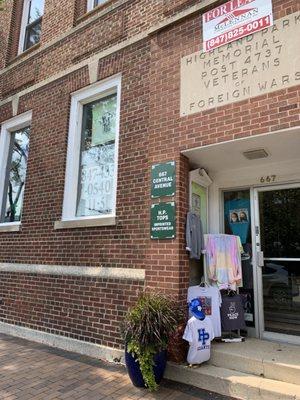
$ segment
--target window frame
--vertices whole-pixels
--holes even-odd
[[[96,83],[72,93],[71,98],[67,154],[63,207],[62,212],[62,221],[103,221],[105,224],[105,220],[110,221],[116,217],[117,184],[118,168],[119,144],[120,116],[121,90],[121,76],[119,74]],[[113,196],[112,213],[103,215],[81,216],[77,217],[76,214],[78,192],[81,144],[83,108],[84,105],[107,96],[111,94],[117,94],[116,132],[115,137],[115,145],[113,189]]]
[[[36,24],[38,20],[41,20],[41,25],[42,23],[43,15],[30,23],[28,23],[29,11],[29,5],[31,0],[24,0],[23,2],[23,6],[21,22],[20,33],[18,51],[18,55],[30,49],[32,46],[26,49],[24,49],[26,36],[27,32],[27,27],[34,24],[35,22]],[[37,45],[40,41],[36,43]]]
[[[95,0],[87,0],[87,12],[89,12],[93,10],[95,8],[106,3],[109,0],[105,0],[103,3],[96,6],[95,5]]]
[[[0,143],[0,182],[4,182],[6,178],[7,169],[7,165],[11,140],[11,134],[16,131],[22,129],[26,127],[31,126],[32,116],[32,111],[28,111],[28,112],[18,115],[6,121],[1,124]],[[20,226],[22,221],[8,222],[0,222],[0,227]],[[6,197],[4,200],[4,185],[0,185],[0,211],[3,207],[3,202],[6,201]],[[24,191],[26,186],[26,181],[25,179]]]

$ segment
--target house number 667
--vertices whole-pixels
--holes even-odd
[[[263,183],[271,183],[275,181],[276,179],[276,175],[269,175],[267,176],[263,176],[260,178],[260,182]]]

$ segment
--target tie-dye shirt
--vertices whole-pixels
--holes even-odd
[[[241,254],[243,251],[240,238],[238,236],[222,234],[209,234],[205,236],[205,247],[206,267],[208,278],[221,289],[228,289],[236,290],[236,287],[242,279],[241,258]]]

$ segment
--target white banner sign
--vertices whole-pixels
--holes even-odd
[[[258,31],[262,30],[272,25],[273,25],[272,2],[271,0],[232,0],[203,14],[203,18],[202,22],[203,28],[203,51],[205,52],[214,49]]]

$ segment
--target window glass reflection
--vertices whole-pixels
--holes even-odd
[[[260,217],[261,239],[261,245],[264,252],[264,257],[269,258],[300,258],[300,188],[291,188],[271,191],[261,192],[259,194]]]
[[[300,326],[299,322],[300,310],[300,261],[269,261],[265,260],[265,265],[262,270],[263,284],[264,309],[265,323],[265,330],[280,333],[295,335],[300,335]]]
[[[26,176],[29,147],[29,138],[30,128],[28,127],[21,130],[11,133],[11,141],[7,167],[7,173],[5,183],[5,189],[4,193],[5,197],[4,208],[2,215],[1,222],[11,222],[20,221],[21,217],[25,182]]]
[[[29,24],[43,16],[44,8],[44,0],[31,0],[30,3],[29,7],[28,24]]]
[[[76,216],[97,216],[112,213],[114,200],[115,147],[116,127],[116,119],[117,97],[115,94],[85,105],[83,109],[82,136],[80,167]]]

